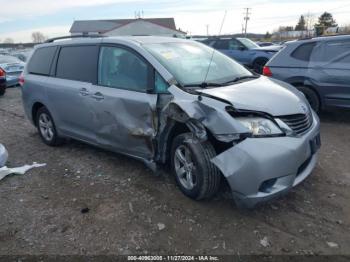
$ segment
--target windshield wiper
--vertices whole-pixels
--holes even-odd
[[[183,85],[183,87],[199,87],[203,88],[212,87],[220,87],[224,85],[220,83],[219,83],[203,82],[202,83],[190,84]]]
[[[248,76],[243,76],[237,77],[232,80],[228,81],[224,83],[223,84],[223,85],[232,83],[240,81],[246,79],[255,79],[261,77],[257,75],[246,75]]]

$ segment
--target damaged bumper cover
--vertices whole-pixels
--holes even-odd
[[[318,147],[313,146],[313,142],[319,138],[319,122],[315,114],[312,126],[307,133],[300,137],[292,137],[248,138],[212,159],[212,162],[219,168],[226,178],[231,188],[235,202],[240,207],[252,208],[258,204],[285,194],[309,176],[314,168],[317,162],[318,155],[317,151]]]

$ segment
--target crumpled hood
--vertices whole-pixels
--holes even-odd
[[[293,87],[286,83],[273,79],[262,76],[260,78],[243,82],[228,86],[208,89],[199,89],[196,91],[228,101],[237,109],[242,109],[247,110],[264,112],[274,116],[278,116],[296,114],[305,114],[310,108],[303,94]]]

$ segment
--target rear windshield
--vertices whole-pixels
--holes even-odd
[[[57,47],[55,46],[51,46],[53,47],[45,47],[37,49],[34,53],[30,60],[28,67],[28,72],[33,74],[46,75],[50,75],[50,70],[53,58],[54,58]]]
[[[15,57],[9,56],[1,56],[0,54],[0,64],[3,63],[16,63],[21,62],[20,60]]]

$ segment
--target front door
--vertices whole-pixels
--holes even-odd
[[[228,56],[234,59],[238,62],[244,65],[248,62],[248,54],[249,50],[243,46],[240,42],[235,39],[220,39],[219,41],[218,39],[214,45],[214,48],[217,49]]]
[[[98,143],[102,146],[109,149],[148,159],[153,158],[154,153],[153,140],[157,130],[157,122],[156,111],[157,95],[149,93],[151,73],[150,66],[143,58],[133,51],[124,47],[102,46],[100,50],[100,56],[98,68],[98,84],[93,87],[92,96],[92,105],[94,114],[93,119],[94,128]]]

